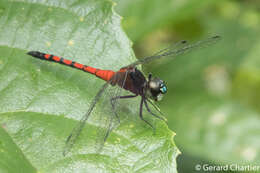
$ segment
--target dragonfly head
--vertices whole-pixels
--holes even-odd
[[[156,101],[160,101],[162,98],[164,93],[165,94],[167,92],[167,88],[163,80],[162,80],[158,78],[152,78],[152,76],[153,75],[149,74],[148,81],[147,85],[148,91],[146,94],[146,96]]]

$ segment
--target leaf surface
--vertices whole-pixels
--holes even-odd
[[[34,50],[49,53],[76,61],[80,63],[103,69],[117,70],[121,67],[135,61],[130,42],[120,27],[120,18],[112,9],[112,3],[108,1],[80,0],[71,1],[67,0],[58,0],[44,1],[36,0],[14,1],[2,0],[0,4],[0,119],[1,128],[0,132],[1,136],[0,143],[0,172],[50,172],[176,172],[176,158],[179,152],[172,140],[174,133],[168,129],[167,125],[145,113],[144,116],[155,125],[157,131],[154,135],[152,129],[138,118],[139,98],[122,102],[120,109],[120,116],[123,117],[122,122],[111,134],[101,153],[95,153],[95,137],[97,129],[102,127],[94,121],[95,115],[104,113],[102,107],[98,106],[83,130],[72,150],[65,158],[62,154],[66,139],[77,122],[86,112],[92,99],[104,82],[89,74],[57,64],[38,60],[25,54],[29,51]]]

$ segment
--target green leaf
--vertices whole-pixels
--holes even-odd
[[[129,41],[120,27],[120,18],[112,9],[112,2],[104,0],[83,0],[73,1],[65,0],[37,1],[33,0],[17,1],[1,0],[0,5],[0,121],[1,126],[0,133],[0,168],[1,172],[99,172],[176,172],[176,158],[179,152],[173,141],[173,132],[169,130],[166,124],[152,117],[148,113],[143,114],[157,129],[155,135],[149,126],[139,119],[138,114],[139,99],[133,99],[122,103],[123,107],[120,107],[120,116],[124,117],[119,127],[115,129],[109,137],[101,153],[95,151],[96,130],[103,127],[90,119],[82,132],[72,150],[65,158],[62,154],[66,139],[77,122],[86,112],[92,99],[104,82],[89,74],[57,64],[38,60],[26,55],[28,51],[35,50],[62,56],[80,63],[103,69],[117,70],[135,60]],[[97,110],[90,117],[95,117],[102,112],[102,107],[98,106]]]

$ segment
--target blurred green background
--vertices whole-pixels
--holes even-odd
[[[177,133],[175,141],[182,153],[178,158],[178,169],[179,173],[194,172],[204,172],[195,170],[195,165],[199,164],[222,165],[230,164],[249,165],[260,165],[260,71],[260,2],[256,0],[219,1],[215,0],[206,1],[198,0],[126,0],[122,1],[118,0],[114,10],[122,16],[122,25],[127,34],[133,42],[134,49],[137,57],[142,57],[150,55],[174,42],[181,40],[197,41],[215,35],[219,35],[223,38],[217,44],[202,48],[181,56],[172,61],[168,60],[158,61],[143,67],[146,73],[151,72],[167,82],[168,92],[164,98],[159,104],[168,120],[169,128]],[[216,171],[220,173],[229,171]]]

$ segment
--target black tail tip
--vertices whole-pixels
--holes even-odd
[[[34,56],[35,56],[39,54],[39,52],[37,51],[30,51],[26,53],[29,55]]]
[[[39,52],[35,51],[30,51],[26,53],[28,54],[27,55],[35,56],[39,54]]]
[[[44,56],[45,54],[38,51],[30,51],[28,52],[27,53],[27,54],[33,57],[41,59],[44,59]]]

